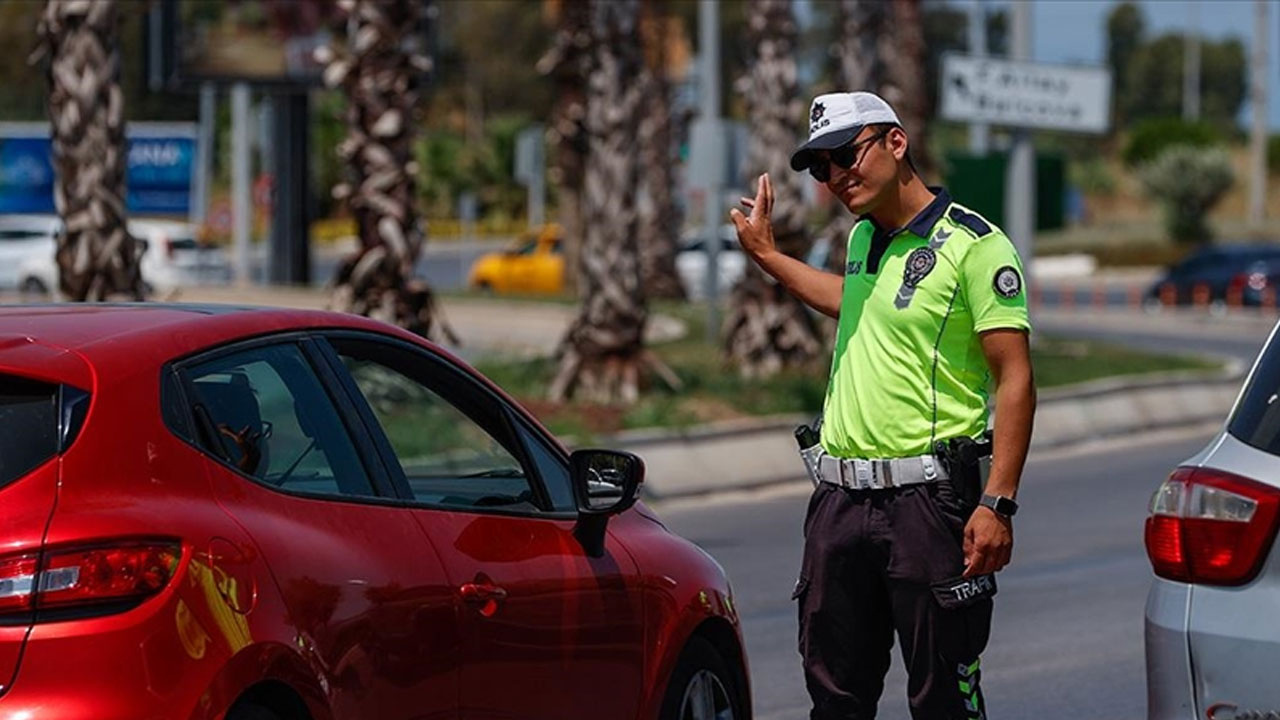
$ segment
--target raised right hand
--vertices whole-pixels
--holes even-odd
[[[737,208],[732,208],[729,214],[737,232],[738,239],[744,251],[757,262],[762,258],[776,251],[776,247],[770,217],[773,204],[773,190],[766,172],[759,177],[757,185],[757,193],[755,199],[741,198],[741,204],[751,212],[747,217]]]

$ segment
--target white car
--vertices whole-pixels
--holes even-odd
[[[676,270],[687,296],[691,300],[706,298],[707,266],[707,253],[704,241],[700,238],[687,238],[682,247],[678,250],[676,258]],[[718,293],[722,296],[727,294],[745,274],[746,258],[738,242],[733,225],[726,224],[719,227],[720,247],[718,255]]]
[[[676,261],[677,273],[689,299],[696,300],[706,298],[707,254],[703,239],[687,236],[684,244],[677,254]],[[747,259],[738,240],[734,226],[730,224],[723,224],[719,229],[721,244],[718,256],[718,291],[721,296],[726,295],[744,276],[747,264]],[[824,270],[830,248],[828,238],[817,238],[805,259],[806,263]],[[766,279],[772,282],[772,278],[766,275]]]
[[[1223,429],[1203,450],[1179,465],[1153,496],[1145,533],[1146,548],[1155,573],[1145,609],[1145,639],[1149,720],[1280,718],[1280,683],[1276,683],[1276,668],[1280,663],[1280,624],[1275,619],[1280,603],[1280,554],[1274,550],[1280,521],[1280,378],[1280,342],[1274,329]]]
[[[231,269],[228,255],[223,248],[202,246],[195,236],[195,226],[184,222],[142,219],[129,221],[130,232],[142,241],[146,249],[141,259],[141,272],[148,294],[164,297],[185,286],[208,284],[224,284],[230,281]],[[15,285],[27,298],[57,297],[58,272],[55,260],[57,218],[53,218],[52,231],[39,244],[31,246],[17,264]]]
[[[14,215],[0,215],[0,289],[9,290],[19,287],[19,266],[25,259],[34,254],[49,252],[61,221],[56,216],[42,215],[12,214]]]

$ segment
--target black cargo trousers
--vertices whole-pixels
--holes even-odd
[[[985,708],[980,687],[979,657],[988,642],[993,603],[989,598],[964,608],[944,609],[934,597],[929,584],[960,576],[963,570],[962,532],[970,514],[945,481],[890,489],[852,490],[821,482],[810,500],[805,522],[805,544],[800,576],[794,594],[799,614],[799,646],[812,705],[811,720],[871,720],[876,714],[896,630],[908,676],[909,705],[914,720],[985,720]]]

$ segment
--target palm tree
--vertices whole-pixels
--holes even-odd
[[[666,0],[649,0],[643,7],[642,29],[646,63],[643,76],[644,114],[640,124],[638,142],[640,153],[642,182],[639,209],[639,241],[643,284],[648,298],[685,299],[685,292],[677,274],[675,260],[683,217],[672,190],[677,186],[674,137],[678,134],[677,122],[686,123],[689,117],[672,118],[671,88],[667,68],[667,48],[671,35],[667,30],[672,20],[665,12]]]
[[[927,172],[933,167],[927,146],[927,133],[930,104],[926,91],[924,75],[926,49],[920,0],[893,0],[890,10],[891,16],[889,24],[890,31],[881,35],[880,46],[882,61],[887,69],[886,83],[882,95],[895,109],[910,140],[911,156],[920,172]]]
[[[737,85],[746,102],[750,128],[747,167],[751,178],[768,171],[776,192],[772,222],[779,249],[792,257],[803,257],[810,245],[802,197],[804,177],[790,170],[789,157],[797,142],[796,126],[805,109],[798,95],[795,58],[797,31],[790,0],[751,0],[748,11],[749,42],[755,56],[748,72]],[[808,363],[823,350],[815,321],[801,302],[769,279],[755,266],[751,264],[745,276],[731,292],[731,309],[725,320],[725,351],[747,377],[769,376],[787,367]]]
[[[836,91],[844,92],[859,91],[884,92],[887,74],[886,59],[881,49],[890,30],[889,19],[891,7],[881,0],[839,0],[835,8],[837,35],[831,49],[835,66]],[[847,236],[854,222],[839,203],[832,203],[831,215],[817,235],[830,243],[825,268],[843,275],[847,257]]]
[[[434,18],[435,5],[414,0],[346,0],[338,4],[334,47],[320,49],[316,57],[327,66],[323,76],[328,87],[342,87],[347,99],[347,135],[337,150],[348,165],[349,181],[334,188],[334,197],[346,199],[356,221],[360,248],[340,264],[335,276],[331,308],[380,319],[429,338],[436,322],[436,305],[433,293],[425,282],[412,276],[426,237],[415,207],[415,174],[420,170],[412,155],[419,78],[430,69],[430,59],[410,44],[421,36],[421,21]],[[458,342],[449,327],[440,321],[440,330],[447,339]]]
[[[538,71],[552,78],[556,89],[556,100],[548,130],[548,139],[555,149],[551,178],[557,187],[559,221],[565,250],[566,285],[576,288],[583,229],[582,206],[583,185],[587,152],[586,111],[586,80],[591,60],[591,0],[546,0],[547,14],[555,19],[557,28],[552,49],[538,62]]]
[[[655,359],[644,349],[643,338],[648,315],[636,234],[638,223],[635,195],[640,169],[633,147],[638,131],[643,95],[640,81],[643,63],[639,32],[638,0],[612,0],[591,4],[592,50],[587,86],[585,125],[588,143],[584,180],[584,234],[579,270],[581,309],[559,347],[559,368],[548,393],[556,401],[573,395],[599,402],[632,402],[638,397],[641,371],[646,367],[659,367]]]
[[[59,290],[65,298],[76,301],[101,301],[118,295],[138,300],[145,298],[139,262],[144,246],[128,233],[125,194],[126,147],[125,140],[124,98],[119,81],[118,9],[115,0],[47,0],[38,24],[39,44],[31,59],[33,64],[48,55],[49,111],[52,128],[52,158],[57,177],[54,190],[55,205],[63,223],[57,239],[56,260],[59,270]]]

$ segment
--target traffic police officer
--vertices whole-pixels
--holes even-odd
[[[1030,438],[1035,395],[1028,345],[1029,326],[1022,263],[1006,235],[979,215],[952,201],[945,190],[926,188],[909,159],[909,140],[891,106],[873,93],[858,92],[821,95],[811,105],[809,140],[791,156],[792,169],[807,170],[861,220],[851,229],[844,277],[817,270],[776,250],[770,224],[773,194],[767,174],[759,177],[755,199],[742,198],[749,215],[733,208],[730,214],[745,252],[763,269],[809,306],[838,320],[838,331],[824,408],[818,481],[805,521],[805,549],[795,595],[799,605],[800,646],[814,720],[874,718],[896,631],[908,675],[909,704],[915,720],[985,719],[979,658],[989,636],[995,573],[1010,561],[1015,497]],[[990,470],[982,487],[975,467],[941,458],[936,450],[962,440],[974,448],[988,430],[988,384],[995,379],[995,413]],[[978,490],[969,501],[959,487],[970,479]]]

